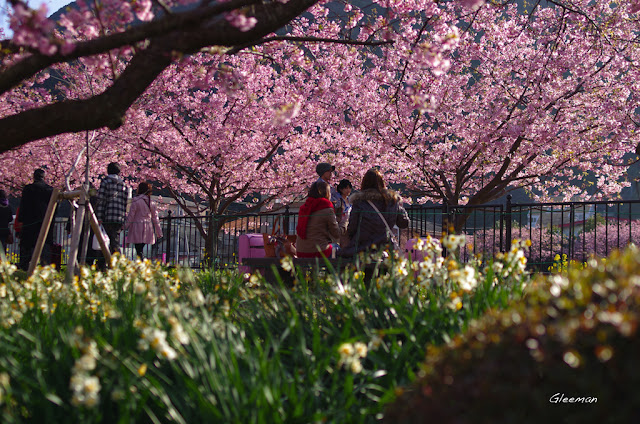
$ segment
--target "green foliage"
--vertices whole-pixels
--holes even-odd
[[[38,269],[28,280],[16,281],[15,266],[0,263],[0,405],[5,423],[34,422],[194,423],[199,422],[247,423],[376,422],[387,404],[395,399],[395,388],[412,382],[427,345],[446,342],[489,308],[504,307],[521,295],[526,275],[521,274],[520,257],[514,254],[482,269],[479,264],[460,264],[454,256],[415,264],[398,258],[380,259],[369,283],[363,272],[352,268],[340,275],[331,271],[310,284],[300,270],[292,270],[298,277],[293,288],[266,285],[257,274],[247,280],[233,272],[217,271],[195,274],[188,270],[169,271],[149,262],[131,262],[116,255],[112,268],[105,273],[84,268],[79,279],[68,285],[61,283],[64,277],[51,268]]]
[[[544,422],[583,423],[590,422],[607,423],[634,422],[640,409],[640,397],[635,389],[640,381],[640,374],[636,365],[640,347],[636,332],[640,315],[640,250],[633,246],[622,252],[616,252],[608,260],[590,260],[583,269],[569,267],[566,273],[538,278],[525,293],[524,300],[506,310],[490,312],[469,326],[469,330],[446,345],[429,348],[423,365],[421,378],[407,389],[385,416],[387,423],[449,422],[464,423],[537,423]]]

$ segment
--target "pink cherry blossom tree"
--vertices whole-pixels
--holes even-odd
[[[388,179],[407,185],[415,195],[452,205],[477,205],[489,202],[516,188],[528,188],[539,199],[554,195],[571,196],[588,192],[596,196],[614,196],[628,184],[624,179],[628,163],[623,155],[634,151],[639,141],[637,109],[639,105],[637,69],[639,51],[636,46],[636,18],[625,5],[599,1],[574,5],[564,3],[544,8],[536,6],[524,14],[515,3],[503,7],[501,15],[487,6],[457,11],[448,4],[437,11],[428,11],[420,17],[421,23],[378,57],[368,73],[361,74],[360,86],[376,80],[376,87],[368,95],[352,99],[350,110],[351,122],[366,131],[368,143],[385,162],[396,164],[385,169]],[[432,52],[432,45],[451,46],[452,55],[442,55],[442,48]],[[456,231],[461,228],[467,216],[461,215],[455,225]]]
[[[300,89],[304,84],[290,84],[286,65],[274,67],[272,60],[265,61],[261,55],[245,54],[231,57],[200,54],[182,61],[180,65],[171,67],[151,89],[147,91],[130,112],[128,122],[119,133],[119,143],[127,152],[128,160],[137,177],[159,182],[168,189],[187,214],[194,217],[207,212],[208,222],[193,220],[205,243],[206,257],[215,257],[215,252],[209,251],[221,228],[236,216],[258,210],[275,199],[299,198],[306,193],[306,187],[318,177],[313,172],[321,144],[305,135],[305,129],[311,121],[316,122],[317,117],[309,116],[317,110],[308,106],[310,94]],[[231,204],[247,200],[247,207],[239,212],[229,208]],[[202,206],[188,207],[190,201]]]
[[[102,127],[121,128],[110,133],[133,166],[151,164],[138,149],[175,162],[171,141],[179,138],[192,147],[185,164],[171,164],[171,171],[195,164],[200,153],[239,175],[266,173],[285,177],[267,179],[272,187],[248,187],[285,197],[301,189],[293,176],[308,175],[306,162],[329,157],[348,176],[358,177],[367,166],[382,165],[389,182],[405,184],[413,194],[453,205],[486,203],[515,188],[524,186],[540,197],[560,191],[569,198],[592,183],[598,196],[610,195],[620,191],[626,166],[623,156],[638,144],[636,133],[637,84],[636,7],[632,4],[550,2],[554,7],[535,5],[525,13],[514,4],[485,4],[475,1],[434,2],[425,0],[374,0],[371,4],[380,8],[375,13],[355,2],[279,1],[233,1],[206,3],[184,11],[173,10],[173,1],[153,8],[149,2],[106,2],[99,13],[84,5],[63,15],[64,33],[50,32],[38,13],[17,9],[14,29],[27,28],[15,43],[0,77],[3,113],[0,125],[4,135],[0,152],[41,137]],[[46,69],[55,70],[72,58],[104,86],[94,92],[70,92],[41,101],[22,101],[41,88],[33,79]],[[250,170],[232,157],[245,147],[256,150]],[[241,184],[235,181],[221,199],[232,199]],[[195,193],[187,184],[171,182],[176,192]],[[226,202],[216,203],[205,190],[198,192],[217,209]],[[221,172],[211,168],[205,178],[211,181]],[[240,114],[239,110],[255,112],[254,119]],[[142,25],[128,27],[136,15]],[[169,186],[169,175],[156,177]],[[214,87],[217,92],[207,95],[206,87]],[[54,47],[42,42],[43,35]]]

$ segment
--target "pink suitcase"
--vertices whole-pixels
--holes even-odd
[[[261,258],[265,257],[265,252],[263,239],[263,235],[259,232],[254,234],[244,234],[239,237],[238,246],[238,261],[239,267],[238,269],[240,273],[251,273],[252,271],[251,267],[242,265],[242,260],[245,258]]]
[[[411,258],[414,262],[418,261],[422,261],[424,258],[424,252],[419,250],[414,249],[415,244],[418,239],[417,238],[408,239],[405,245],[405,255],[407,258]]]

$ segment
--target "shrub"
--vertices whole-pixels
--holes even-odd
[[[604,423],[635,422],[640,410],[640,397],[636,388],[640,380],[640,373],[637,363],[640,347],[637,331],[640,314],[640,250],[632,246],[624,252],[614,252],[608,260],[590,260],[584,269],[570,269],[567,273],[538,278],[527,291],[523,301],[506,310],[492,311],[469,326],[469,330],[446,345],[428,348],[420,379],[406,390],[385,414],[385,421],[391,423],[453,422],[458,423],[582,423],[593,422]]]
[[[509,254],[482,269],[478,263],[461,263],[453,256],[415,263],[389,256],[373,274],[370,284],[365,284],[363,272],[352,268],[341,274],[329,271],[324,277],[309,284],[304,274],[296,269],[297,282],[292,290],[265,285],[256,274],[246,277],[219,271],[196,275],[184,270],[171,273],[158,264],[131,262],[116,255],[111,269],[104,273],[85,268],[72,284],[62,284],[63,277],[51,268],[40,268],[27,280],[17,280],[14,266],[0,262],[0,408],[4,422],[116,422],[120,423],[283,422],[376,422],[386,403],[393,401],[395,387],[408,384],[414,377],[427,345],[444,343],[491,307],[505,307],[521,294],[526,277],[522,253],[516,244]]]

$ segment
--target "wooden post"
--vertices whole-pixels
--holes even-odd
[[[59,189],[54,188],[44,217],[34,251],[32,255],[28,270],[28,276],[32,274],[40,260],[40,259],[47,234],[51,225],[57,204],[59,195]]]
[[[85,209],[84,221],[82,229],[82,243],[79,247],[79,257],[78,262],[80,266],[86,264],[87,256],[88,245],[90,237],[89,224],[88,213],[86,210],[86,206],[83,206]]]
[[[84,203],[86,199],[86,194],[83,190],[80,194],[80,202],[79,207],[76,212],[75,224],[73,229],[70,250],[68,257],[67,264],[66,282],[71,283],[74,275],[77,262],[77,256],[80,234],[84,220],[84,211],[85,213]]]
[[[93,228],[94,236],[98,239],[100,247],[105,259],[107,266],[110,266],[111,262],[111,254],[109,248],[104,238],[100,229],[100,225],[94,212],[92,205],[88,202],[86,206],[89,217],[92,230]]]

